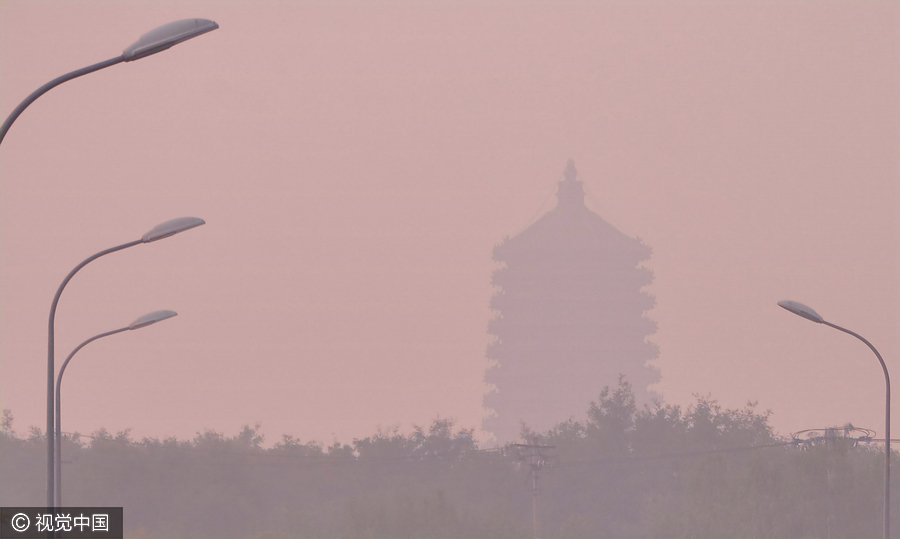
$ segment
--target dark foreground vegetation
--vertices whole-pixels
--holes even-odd
[[[256,429],[248,426],[234,438],[207,431],[190,440],[132,440],[126,432],[113,436],[102,430],[89,437],[66,436],[64,448],[64,500],[66,506],[124,506],[127,538],[279,538],[531,537],[531,449],[508,446],[500,451],[479,447],[470,430],[455,430],[452,421],[438,419],[427,429],[415,428],[411,434],[383,431],[348,445],[321,446],[287,437],[267,449]],[[671,406],[636,409],[630,386],[621,382],[618,388],[603,391],[583,422],[567,421],[538,437],[540,444],[556,447],[540,451],[549,458],[539,470],[538,510],[542,537],[856,538],[881,537],[883,452],[844,436],[824,443],[792,443],[774,436],[768,424],[768,413],[757,413],[752,405],[740,410],[727,410],[703,398],[686,410]],[[18,436],[7,412],[0,437],[0,505],[44,505],[45,439],[38,430]],[[522,440],[532,444],[533,435],[525,428]]]

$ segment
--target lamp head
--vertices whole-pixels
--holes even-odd
[[[129,330],[133,330],[145,327],[166,319],[177,316],[176,312],[169,310],[159,310],[140,317],[131,323],[128,327]]]
[[[123,57],[125,61],[132,61],[163,51],[181,42],[219,28],[218,24],[213,21],[202,19],[187,19],[166,24],[141,36],[139,40],[123,51]]]
[[[811,308],[798,302],[787,300],[778,302],[778,305],[787,310],[797,315],[817,323],[823,323],[824,319]]]
[[[192,217],[181,217],[165,222],[158,225],[145,234],[142,238],[142,243],[147,243],[159,240],[198,226],[205,224],[203,219]]]

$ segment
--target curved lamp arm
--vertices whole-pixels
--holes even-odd
[[[53,80],[42,86],[25,99],[9,116],[0,128],[0,144],[15,120],[29,105],[49,90],[67,81],[122,62],[129,62],[155,54],[182,42],[219,28],[218,24],[213,21],[202,19],[187,19],[170,23],[157,28],[143,35],[137,42],[125,49],[120,56],[68,73]]]
[[[887,367],[881,355],[878,351],[869,341],[858,334],[852,331],[823,320],[822,323],[833,328],[851,335],[857,338],[867,345],[871,349],[878,359],[883,369],[886,383],[887,395],[887,400],[890,401],[890,379]],[[884,435],[888,440],[890,437],[890,433],[888,432]]]
[[[19,105],[7,118],[0,129],[0,144],[11,126],[21,113],[33,102],[45,93],[56,86],[73,79],[116,64],[125,61],[124,55],[120,56],[74,71],[59,77],[45,84],[35,91],[23,101]]]

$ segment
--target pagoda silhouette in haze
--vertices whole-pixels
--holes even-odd
[[[487,329],[495,338],[485,353],[490,361],[484,380],[494,387],[484,396],[484,406],[494,413],[484,419],[483,429],[494,434],[500,443],[518,440],[523,422],[535,432],[545,431],[570,418],[581,418],[592,401],[597,401],[603,386],[617,387],[620,374],[632,385],[638,402],[647,402],[654,395],[646,388],[661,379],[657,369],[649,363],[659,355],[656,345],[645,340],[656,331],[656,324],[644,315],[656,302],[640,289],[652,282],[652,272],[638,265],[649,258],[652,250],[637,239],[625,235],[585,206],[583,185],[578,177],[573,161],[569,160],[557,191],[557,205],[522,232],[501,242],[493,251],[493,259],[502,265],[491,277],[496,290],[490,304],[495,314]]]

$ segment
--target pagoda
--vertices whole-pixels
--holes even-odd
[[[646,388],[660,379],[658,371],[650,362],[658,356],[657,347],[646,338],[656,332],[656,324],[644,315],[656,302],[640,289],[652,282],[652,271],[638,265],[649,258],[652,250],[638,239],[625,235],[585,206],[583,183],[579,181],[573,161],[569,159],[557,192],[557,205],[520,234],[502,241],[493,251],[493,259],[502,265],[491,277],[496,290],[490,304],[496,315],[489,324],[488,331],[495,338],[486,351],[490,363],[484,380],[493,388],[484,396],[485,407],[493,414],[485,418],[483,427],[501,442],[517,441],[523,423],[538,433],[569,419],[582,417],[592,401],[596,401],[604,386],[616,387],[620,374],[633,386],[638,402],[647,402],[654,395]]]

